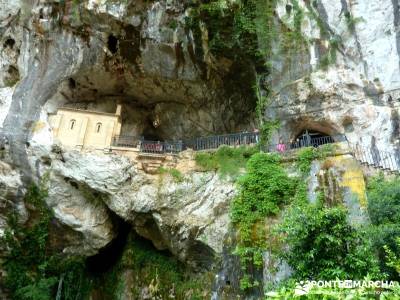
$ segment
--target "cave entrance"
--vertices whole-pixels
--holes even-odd
[[[119,261],[121,257],[127,242],[128,236],[132,229],[130,224],[122,220],[118,220],[117,222],[118,233],[115,239],[110,242],[107,246],[102,249],[95,255],[87,258],[86,263],[87,268],[90,273],[95,274],[99,274],[107,272]]]
[[[166,140],[163,138],[158,126],[155,126],[154,122],[150,121],[152,120],[147,120],[147,124],[144,129],[142,133],[142,136],[143,140],[149,141],[162,142]]]
[[[311,147],[309,146],[317,147],[326,144],[335,143],[334,139],[331,135],[318,131],[309,129],[305,129],[297,135],[292,146],[294,147],[292,148]]]
[[[160,137],[160,136],[155,133],[144,132],[142,135],[143,139],[147,141],[157,141],[162,142],[165,140]]]

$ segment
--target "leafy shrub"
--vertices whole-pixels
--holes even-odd
[[[400,256],[392,251],[386,244],[384,247],[386,254],[386,259],[387,263],[386,264],[390,267],[396,270],[396,271],[400,276]],[[397,246],[400,248],[400,238],[397,238],[396,241]]]
[[[400,223],[400,178],[395,179],[386,181],[382,175],[378,177],[371,180],[368,184],[368,210],[371,220],[373,224],[381,224]]]
[[[209,1],[202,1],[199,5],[194,3],[190,18],[187,24],[195,33],[195,35],[200,35],[197,24],[201,21],[205,23],[209,32],[209,42],[211,51],[215,55],[221,54],[230,58],[246,57],[254,60],[261,59],[258,48],[257,37],[257,25],[255,21],[257,17],[257,4],[258,0],[242,1],[231,2],[223,0],[213,0]],[[238,51],[226,51],[235,48]]]
[[[269,142],[273,132],[280,127],[280,125],[279,121],[266,121],[268,122],[264,122],[260,129],[260,141],[261,145],[267,145]],[[267,102],[261,110],[261,115],[265,114],[264,113],[265,105],[267,105]]]
[[[247,161],[253,154],[257,152],[257,147],[247,147],[243,146],[236,148],[226,146],[222,146],[215,152],[204,152],[196,153],[195,160],[197,165],[199,165],[203,170],[208,171],[213,171],[218,170],[222,177],[229,176],[236,178],[239,174],[241,169],[245,167]]]
[[[311,168],[311,164],[312,162],[316,157],[315,152],[315,148],[311,147],[307,147],[300,150],[297,154],[297,166],[302,173],[309,173]]]
[[[58,280],[56,277],[52,277],[48,278],[43,278],[38,280],[38,281],[31,284],[23,287],[19,290],[16,291],[15,296],[16,298],[21,299],[29,300],[31,299],[40,300],[44,300],[51,299],[53,298],[49,295],[52,295],[52,291]]]
[[[382,279],[374,253],[365,233],[350,226],[347,221],[347,210],[342,207],[326,208],[308,204],[306,205],[294,206],[286,212],[283,223],[279,225],[278,232],[282,233],[282,243],[288,246],[288,250],[277,254],[287,261],[294,271],[294,278],[302,280],[306,279],[323,280],[333,280],[337,278],[356,279],[361,279],[368,274],[377,278]]]
[[[303,174],[307,174],[310,172],[311,166],[313,160],[318,159],[322,160],[326,158],[328,156],[333,154],[335,150],[335,149],[334,145],[330,144],[325,144],[317,148],[311,147],[303,148],[298,151],[297,156],[297,166],[299,169]]]
[[[26,299],[23,293],[24,290],[30,295],[35,292],[35,286],[40,299],[45,299],[43,295],[49,292],[48,284],[54,280],[43,281],[43,275],[46,259],[46,246],[48,235],[48,224],[51,216],[46,206],[42,203],[42,199],[46,196],[45,192],[33,185],[29,190],[25,198],[26,202],[38,207],[39,216],[38,221],[29,228],[23,227],[19,224],[17,216],[14,214],[9,216],[9,226],[12,228],[4,233],[3,243],[7,245],[8,251],[4,264],[7,275],[5,279],[5,286],[9,289],[16,299]],[[50,299],[50,293],[47,298]],[[42,281],[39,285],[40,279]]]
[[[219,165],[215,158],[213,153],[209,152],[198,152],[197,154],[196,152],[195,158],[196,164],[201,167],[204,171],[213,171],[218,170]]]
[[[391,180],[385,180],[382,174],[377,177],[370,180],[367,187],[368,211],[372,225],[370,231],[370,235],[379,256],[382,271],[388,273],[390,278],[398,280],[400,277],[398,273],[390,266],[388,267],[386,260],[386,255],[387,251],[391,251],[393,253],[400,253],[400,247],[396,241],[396,239],[400,237],[400,179],[396,178]]]

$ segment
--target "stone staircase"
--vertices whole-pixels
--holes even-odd
[[[142,170],[149,174],[156,174],[160,171],[158,170],[163,166],[165,159],[165,155],[155,154],[147,154],[143,153],[138,156],[140,164]]]
[[[175,168],[176,166],[176,157],[174,157],[170,155],[163,154],[145,153],[141,153],[138,157],[139,161],[139,168],[145,172],[149,174],[156,174],[160,173],[160,169],[161,167],[168,168]]]
[[[400,158],[395,155],[394,153],[376,150],[370,148],[366,148],[358,146],[354,146],[350,145],[351,151],[356,160],[360,162],[361,165],[374,168],[383,172],[387,174],[395,174],[400,175]]]

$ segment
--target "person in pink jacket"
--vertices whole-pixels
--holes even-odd
[[[278,144],[277,147],[277,151],[281,153],[285,152],[286,150],[286,145],[284,144],[282,139],[280,139]]]

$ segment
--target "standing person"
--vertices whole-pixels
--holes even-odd
[[[246,130],[243,130],[241,133],[241,144],[243,145],[247,145],[247,137]]]
[[[257,144],[259,141],[259,129],[258,128],[254,128],[253,131],[253,132],[255,135],[255,140]]]
[[[306,147],[310,147],[312,145],[311,142],[311,137],[308,131],[309,130],[306,130],[305,135],[306,143]]]
[[[297,140],[294,140],[293,137],[290,141],[289,146],[290,149],[296,149],[297,147]]]
[[[286,150],[286,146],[283,142],[282,137],[281,139],[280,137],[279,142],[277,146],[277,151],[281,153],[285,152]]]

